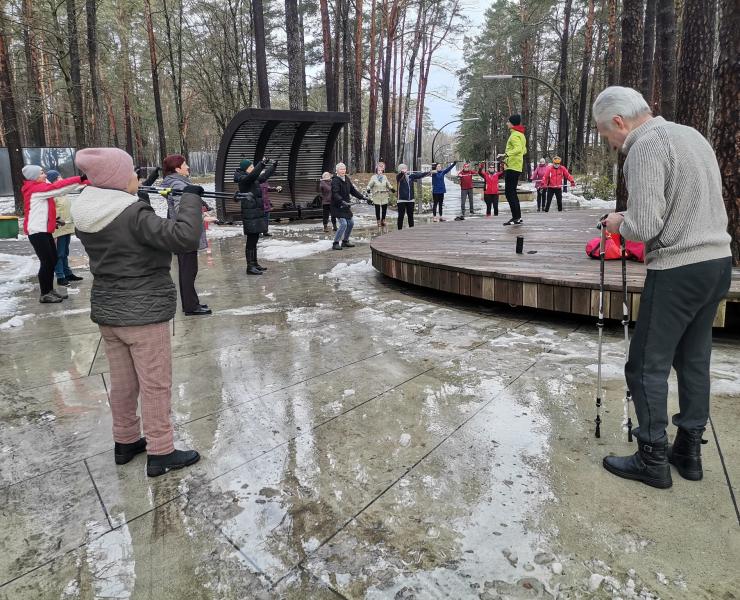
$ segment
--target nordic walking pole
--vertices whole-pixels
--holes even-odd
[[[629,350],[629,311],[627,281],[626,256],[626,244],[624,236],[621,236],[621,257],[622,277],[623,299],[623,318],[622,322],[624,329],[625,355],[624,359],[625,369],[628,360]],[[631,393],[626,381],[625,384],[624,413],[624,424],[627,430],[628,442],[633,442],[632,429],[632,423],[630,411]]]
[[[598,330],[598,352],[597,375],[596,407],[595,430],[595,437],[600,439],[601,433],[602,383],[602,351],[603,339],[604,317],[605,273],[605,255],[606,233],[606,227],[600,220],[599,227],[601,231],[599,251],[600,267],[599,296],[599,312],[597,324]]]

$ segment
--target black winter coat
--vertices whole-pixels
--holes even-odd
[[[188,193],[182,195],[179,210],[175,220],[164,219],[156,215],[151,206],[124,192],[95,188],[89,185],[73,203],[72,214],[75,219],[76,232],[89,257],[90,269],[94,279],[91,292],[91,320],[98,324],[112,326],[138,326],[164,322],[173,318],[176,310],[177,293],[170,274],[172,253],[185,253],[197,250],[202,230],[201,197]]]
[[[260,161],[254,165],[254,169],[248,173],[240,169],[236,170],[234,176],[234,182],[238,183],[239,189],[239,194],[246,194],[241,200],[241,209],[243,230],[245,234],[254,234],[265,233],[267,230],[267,224],[264,218],[264,209],[261,189],[259,183],[260,176],[265,167],[264,163]]]
[[[363,201],[365,197],[354,187],[348,175],[345,175],[344,180],[335,174],[331,179],[332,188],[331,215],[336,218],[342,218],[349,219],[353,217],[351,209],[351,195]]]

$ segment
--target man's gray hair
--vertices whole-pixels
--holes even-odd
[[[398,165],[398,171],[401,172],[408,169],[408,167],[406,164],[402,163]]]
[[[338,172],[339,169],[343,167],[346,169],[347,168],[345,163],[341,162],[335,165],[335,172]]]
[[[650,108],[640,92],[631,88],[619,86],[610,86],[603,90],[596,99],[593,106],[593,117],[596,124],[606,124],[611,123],[612,118],[616,116],[620,116],[625,120],[633,120],[641,116],[652,113]]]

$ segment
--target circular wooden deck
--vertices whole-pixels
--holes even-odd
[[[595,225],[604,211],[577,210],[568,212],[527,213],[521,226],[502,226],[508,215],[424,224],[379,236],[371,244],[373,266],[386,276],[415,285],[476,298],[551,311],[598,316],[599,261],[588,258],[585,252],[586,241],[599,235]],[[621,260],[606,262],[606,287],[605,312],[609,318],[622,319]],[[643,264],[630,261],[627,266],[629,301],[632,319],[636,319],[646,270]],[[715,326],[724,327],[726,302],[740,302],[740,269],[734,269],[730,292],[718,311]],[[524,237],[523,254],[515,253],[517,235]]]

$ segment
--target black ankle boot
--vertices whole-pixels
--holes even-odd
[[[620,477],[642,482],[653,487],[664,489],[672,486],[671,472],[666,453],[667,443],[657,444],[649,444],[642,442],[638,442],[638,452],[630,456],[622,457],[608,456],[603,459],[603,465],[606,470]]]
[[[345,248],[351,248],[356,246],[348,240],[344,240],[342,243],[342,247]]]
[[[667,453],[670,464],[674,465],[681,476],[685,479],[695,481],[703,479],[703,472],[701,458],[701,452],[702,436],[703,430],[699,431],[688,431],[681,428],[678,428],[675,440],[672,446],[668,448]]]
[[[183,468],[194,464],[198,462],[200,458],[199,452],[192,450],[177,450],[165,455],[148,455],[147,460],[147,475],[150,477],[156,477],[164,474],[169,471]]]
[[[131,443],[115,443],[114,453],[115,463],[121,465],[128,463],[137,455],[145,451],[146,449],[146,439],[141,437],[138,441]]]

